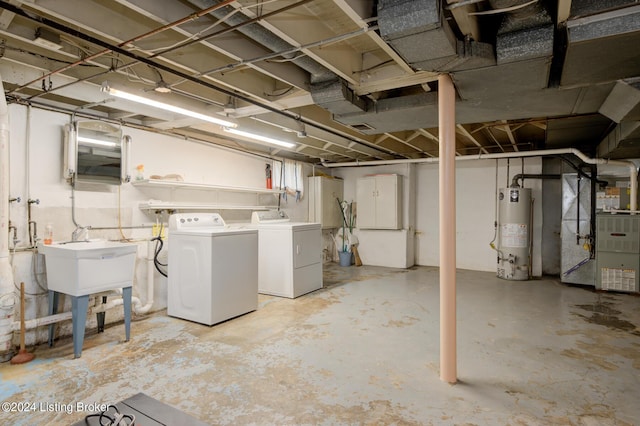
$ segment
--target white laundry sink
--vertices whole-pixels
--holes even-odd
[[[106,241],[79,241],[75,242],[64,242],[38,246],[39,252],[45,255],[48,289],[73,296],[81,296],[119,288],[132,286],[137,248],[137,244]]]

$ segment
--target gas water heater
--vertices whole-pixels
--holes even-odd
[[[499,189],[498,199],[499,204],[498,215],[498,242],[497,277],[512,280],[529,280],[530,274],[531,198],[531,189],[514,186],[504,189]]]

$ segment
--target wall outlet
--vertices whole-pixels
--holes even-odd
[[[165,240],[166,238],[166,227],[162,225],[157,224],[153,224],[152,229],[152,236],[155,237],[159,235],[161,230],[162,230],[162,232],[161,239]]]

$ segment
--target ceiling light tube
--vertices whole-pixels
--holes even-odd
[[[83,142],[87,144],[102,146],[112,147],[116,147],[118,144],[115,142],[108,141],[96,139],[80,136],[78,136],[77,139],[78,142]]]
[[[268,137],[248,132],[232,128],[224,127],[223,126],[223,130],[230,133],[248,138],[283,147],[288,148],[292,148],[296,146],[296,144],[289,142],[283,141]]]
[[[102,91],[116,97],[150,106],[183,115],[191,117],[205,121],[222,126],[232,128],[237,126],[237,124],[230,121],[214,117],[168,104],[132,94],[116,89],[112,88],[105,84],[102,85]]]

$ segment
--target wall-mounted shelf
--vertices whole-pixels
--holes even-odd
[[[255,188],[231,186],[183,182],[149,179],[143,180],[133,181],[130,183],[135,187],[152,188],[181,189],[189,189],[211,191],[245,192],[259,194],[280,194],[284,192],[283,190],[259,188]]]
[[[146,180],[140,180],[131,182],[132,185],[141,189],[155,189],[168,190],[169,200],[158,199],[153,199],[139,204],[140,210],[153,211],[175,211],[198,210],[268,210],[275,207],[260,205],[260,195],[265,194],[272,194],[278,196],[284,191],[262,188],[254,188],[194,183],[162,180],[150,179]],[[173,192],[182,190],[196,190],[206,192],[216,193],[215,199],[220,198],[222,192],[231,192],[247,194],[255,194],[255,199],[253,204],[249,203],[245,204],[237,204],[237,200],[226,203],[222,202],[209,203],[200,201],[173,201]],[[207,200],[212,201],[208,195]]]
[[[232,205],[222,204],[200,203],[178,202],[173,202],[157,201],[153,201],[144,202],[139,204],[139,208],[142,210],[157,211],[169,211],[178,210],[182,211],[187,210],[250,210],[254,211],[259,210],[268,210],[275,207],[248,205]]]

